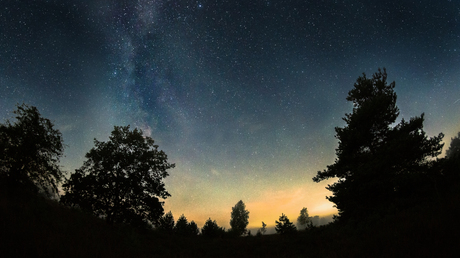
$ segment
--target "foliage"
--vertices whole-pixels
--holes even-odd
[[[260,236],[259,237],[265,234],[266,232],[266,226],[267,226],[262,220],[262,227],[257,230],[256,236]]]
[[[309,228],[313,227],[313,225],[311,217],[309,217],[308,211],[306,207],[304,207],[300,212],[300,214],[298,218],[297,217],[297,221],[300,227],[305,228]]]
[[[11,185],[19,185],[35,192],[41,191],[50,197],[53,194],[57,194],[58,190],[58,185],[64,176],[58,165],[64,149],[62,134],[57,130],[49,119],[43,118],[36,107],[22,104],[14,112],[16,120],[13,124],[7,120],[5,124],[0,124],[0,177]]]
[[[297,231],[295,225],[291,222],[290,221],[286,215],[282,214],[279,218],[279,221],[275,221],[276,224],[275,229],[278,234],[291,234]]]
[[[197,236],[199,232],[198,228],[195,222],[193,221],[192,220],[189,224],[185,216],[182,214],[177,221],[175,226],[174,227],[174,231],[177,235],[186,236]]]
[[[182,214],[177,221],[175,226],[174,227],[174,232],[179,235],[187,235],[188,231],[188,222],[184,214]]]
[[[163,213],[163,204],[158,198],[166,198],[171,195],[166,191],[162,180],[168,175],[167,170],[175,166],[167,162],[167,155],[154,144],[154,140],[149,137],[144,137],[141,130],[135,129],[131,131],[129,126],[121,127],[116,125],[107,142],[101,142],[95,139],[95,146],[86,155],[86,160],[83,166],[75,172],[63,186],[65,194],[60,200],[65,204],[78,207],[97,216],[105,218],[108,223],[125,223],[140,226],[144,226],[150,223],[156,223]]]
[[[197,236],[199,233],[199,229],[197,224],[192,220],[188,225],[189,233],[190,236]]]
[[[446,152],[446,158],[451,159],[455,159],[460,160],[460,131],[457,136],[458,137],[451,138],[451,141],[449,149]]]
[[[357,79],[353,89],[348,94],[347,100],[353,102],[353,110],[342,119],[348,124],[344,128],[336,127],[336,138],[340,141],[336,153],[337,157],[334,164],[328,166],[324,172],[320,172],[312,179],[316,182],[331,178],[338,178],[338,181],[327,187],[334,195],[327,198],[334,203],[339,211],[339,218],[344,221],[373,213],[380,213],[386,211],[398,200],[405,200],[429,191],[424,186],[430,181],[427,172],[433,163],[430,158],[436,157],[441,151],[443,145],[440,143],[443,137],[442,133],[435,137],[429,139],[423,130],[424,113],[419,117],[411,118],[407,123],[403,118],[400,123],[392,127],[400,113],[396,103],[397,96],[394,91],[395,83],[387,84],[387,73],[380,70],[368,79],[365,74]],[[411,202],[405,201],[403,206]]]
[[[460,145],[460,131],[457,136],[451,139],[450,147],[446,152],[446,157],[443,161],[442,165],[437,169],[442,169],[443,176],[440,180],[442,184],[440,187],[442,191],[448,194],[452,194],[452,190],[458,193],[460,188]]]
[[[236,234],[234,235],[240,236],[246,233],[247,229],[246,228],[249,222],[248,220],[249,218],[249,211],[246,210],[246,206],[242,200],[241,200],[232,208],[230,224],[232,233]]]
[[[264,224],[266,223],[262,221],[262,226],[259,230],[262,235],[266,235],[265,234],[267,231],[267,224]]]
[[[221,227],[218,226],[216,221],[211,220],[211,218],[209,218],[205,223],[202,229],[201,230],[201,234],[206,237],[211,237],[213,238],[218,237],[222,237],[225,233],[225,229]]]
[[[158,221],[156,224],[156,228],[162,232],[165,233],[173,233],[175,228],[175,224],[173,215],[171,211],[170,211],[158,219]]]

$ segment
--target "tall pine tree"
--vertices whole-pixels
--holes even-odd
[[[316,182],[331,178],[339,178],[336,182],[326,187],[334,194],[326,198],[336,205],[339,212],[339,220],[346,221],[352,218],[359,218],[374,213],[381,213],[400,202],[407,203],[407,200],[415,197],[425,189],[425,177],[432,162],[430,159],[440,154],[443,146],[440,142],[444,136],[441,132],[437,137],[428,138],[423,130],[424,113],[407,121],[403,120],[393,127],[399,114],[399,110],[396,104],[395,82],[388,84],[386,70],[380,70],[368,79],[365,74],[357,79],[353,89],[348,93],[347,100],[353,102],[353,110],[342,119],[348,124],[342,128],[336,127],[336,138],[340,141],[336,153],[337,157],[334,164],[327,166],[326,170],[320,172],[312,179]]]

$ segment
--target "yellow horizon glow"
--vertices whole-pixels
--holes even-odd
[[[244,202],[249,213],[249,221],[248,228],[260,228],[263,222],[269,227],[275,226],[275,222],[283,214],[287,215],[291,222],[295,223],[303,207],[307,208],[310,216],[318,216],[322,217],[337,214],[337,210],[333,207],[333,203],[329,202],[325,197],[331,194],[324,187],[326,183],[314,184],[310,183],[308,184],[264,190],[255,196],[249,196],[245,199],[231,198],[232,197],[223,198],[219,195],[215,196],[208,196],[212,204],[207,207],[202,207],[194,206],[193,203],[184,203],[179,200],[167,200],[165,203],[165,212],[171,211],[176,221],[182,213],[185,215],[189,222],[193,220],[200,228],[204,225],[205,221],[209,218],[216,221],[219,226],[229,229],[232,208],[240,199]]]

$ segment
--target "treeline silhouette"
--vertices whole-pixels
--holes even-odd
[[[313,178],[316,183],[333,177],[338,180],[327,187],[333,194],[326,198],[334,203],[339,212],[332,223],[326,226],[316,227],[306,207],[302,209],[297,220],[298,229],[284,213],[275,221],[278,237],[274,238],[265,234],[267,230],[264,222],[256,234],[260,238],[251,238],[252,234],[248,229],[249,213],[242,199],[231,209],[230,230],[219,226],[210,217],[200,230],[194,221],[188,221],[183,213],[175,222],[172,212],[164,213],[163,204],[160,200],[170,196],[163,181],[175,165],[170,163],[166,154],[137,128],[131,130],[129,126],[115,126],[107,142],[94,140],[94,146],[86,155],[84,164],[66,179],[59,166],[59,161],[65,150],[61,133],[56,129],[51,121],[41,116],[36,107],[18,104],[13,123],[8,120],[0,126],[0,203],[4,215],[2,237],[13,239],[2,243],[2,252],[14,256],[25,253],[28,249],[20,250],[11,242],[16,239],[27,245],[31,242],[41,243],[32,248],[37,253],[42,245],[50,245],[43,256],[70,256],[64,249],[53,252],[53,241],[44,243],[36,238],[48,228],[55,234],[62,234],[62,226],[78,234],[95,234],[70,226],[71,222],[61,219],[57,213],[93,225],[101,231],[128,232],[129,238],[110,238],[110,244],[120,241],[127,242],[119,247],[130,251],[118,252],[121,257],[131,252],[148,257],[143,251],[135,251],[127,246],[150,242],[186,241],[187,251],[170,246],[171,250],[157,253],[161,256],[191,256],[195,254],[225,256],[242,256],[242,250],[249,255],[281,256],[304,255],[306,251],[311,256],[338,256],[328,250],[332,247],[338,248],[341,256],[369,256],[410,255],[448,255],[458,250],[459,222],[455,215],[459,212],[460,188],[460,131],[457,137],[452,138],[445,157],[441,158],[443,133],[429,138],[423,130],[424,114],[396,123],[400,112],[396,104],[395,81],[388,84],[386,70],[380,70],[371,77],[360,76],[346,99],[354,104],[352,112],[344,115],[345,126],[334,128],[339,144],[336,150],[337,160]],[[217,245],[227,252],[200,249],[208,238],[220,239]],[[31,223],[15,223],[26,219],[46,225],[38,227]],[[106,227],[89,220],[86,216],[105,221]],[[32,212],[40,215],[38,220],[25,215]],[[248,243],[256,249],[244,248],[238,251],[234,247],[240,248]],[[59,240],[57,245],[69,246],[73,244]],[[59,197],[58,188],[62,184],[63,195]],[[30,233],[31,237],[18,236]],[[103,252],[107,256],[115,253]]]

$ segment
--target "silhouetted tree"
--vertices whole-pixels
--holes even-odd
[[[156,228],[160,231],[164,233],[169,233],[169,234],[173,233],[175,228],[175,224],[173,215],[171,211],[170,211],[167,213],[159,218],[156,224]]]
[[[297,220],[299,227],[304,228],[309,228],[313,227],[312,219],[309,216],[307,208],[304,207],[300,212],[300,214]]]
[[[266,233],[266,225],[262,220],[262,227],[257,230],[256,236],[261,236]]]
[[[199,234],[199,230],[197,224],[192,220],[188,225],[188,229],[190,233],[189,235],[192,236],[197,236]]]
[[[19,185],[35,192],[43,192],[50,197],[53,194],[57,194],[59,182],[62,180],[64,175],[59,166],[59,161],[63,154],[64,147],[61,133],[56,129],[50,120],[42,117],[36,107],[22,104],[14,112],[16,120],[13,124],[8,119],[5,124],[0,124],[0,177],[7,182],[8,185]]]
[[[209,218],[205,223],[202,229],[201,228],[201,233],[203,236],[210,237],[222,237],[225,233],[225,229],[221,227],[218,226],[216,221],[211,220],[211,218]]]
[[[440,180],[442,184],[440,187],[442,191],[448,194],[452,194],[451,191],[453,190],[458,192],[460,188],[460,145],[460,131],[457,137],[451,138],[450,148],[446,152],[446,158],[442,162],[442,176]]]
[[[259,229],[261,234],[265,234],[266,232],[266,226],[267,226],[262,220],[262,227]]]
[[[188,235],[188,222],[184,214],[182,214],[177,221],[175,227],[174,225],[174,230],[176,234],[184,236]]]
[[[291,222],[290,221],[286,215],[282,214],[279,218],[279,221],[275,221],[276,224],[275,229],[278,234],[289,234],[293,233],[297,231],[295,225]]]
[[[337,178],[339,180],[326,188],[334,193],[327,198],[334,203],[339,211],[339,219],[345,221],[352,217],[366,216],[366,214],[383,212],[398,199],[402,200],[420,192],[423,187],[417,182],[428,181],[423,178],[431,164],[430,158],[438,155],[442,148],[442,133],[435,137],[429,139],[423,130],[424,113],[419,117],[411,118],[408,123],[404,119],[392,128],[400,112],[396,105],[397,96],[394,91],[395,83],[387,84],[387,73],[379,69],[369,80],[365,74],[357,79],[353,89],[348,94],[347,100],[353,102],[353,111],[342,119],[348,124],[344,128],[336,127],[336,138],[340,141],[336,153],[337,157],[334,164],[328,166],[324,172],[320,172],[312,179],[316,182],[331,178]]]
[[[86,160],[83,166],[75,172],[63,186],[66,194],[60,199],[64,204],[77,206],[98,216],[104,217],[108,223],[125,223],[135,225],[144,226],[148,223],[156,223],[163,213],[163,204],[158,198],[166,198],[171,195],[166,191],[162,180],[168,175],[167,170],[175,166],[167,162],[167,155],[154,144],[154,140],[149,137],[144,137],[141,130],[135,129],[131,131],[129,126],[121,127],[115,125],[108,142],[101,142],[95,139],[95,146],[86,155]]]
[[[192,220],[189,224],[185,216],[182,214],[177,221],[175,226],[174,227],[174,232],[179,235],[184,236],[194,236],[198,235],[199,231],[197,226],[195,222],[193,221]]]
[[[249,211],[246,210],[246,207],[242,200],[241,200],[232,208],[230,224],[232,233],[238,236],[240,236],[246,233],[247,229],[246,228],[249,222],[248,220],[249,218]]]
[[[458,137],[451,138],[451,141],[449,149],[446,152],[446,158],[451,160],[453,159],[460,160],[460,131],[457,136]]]

